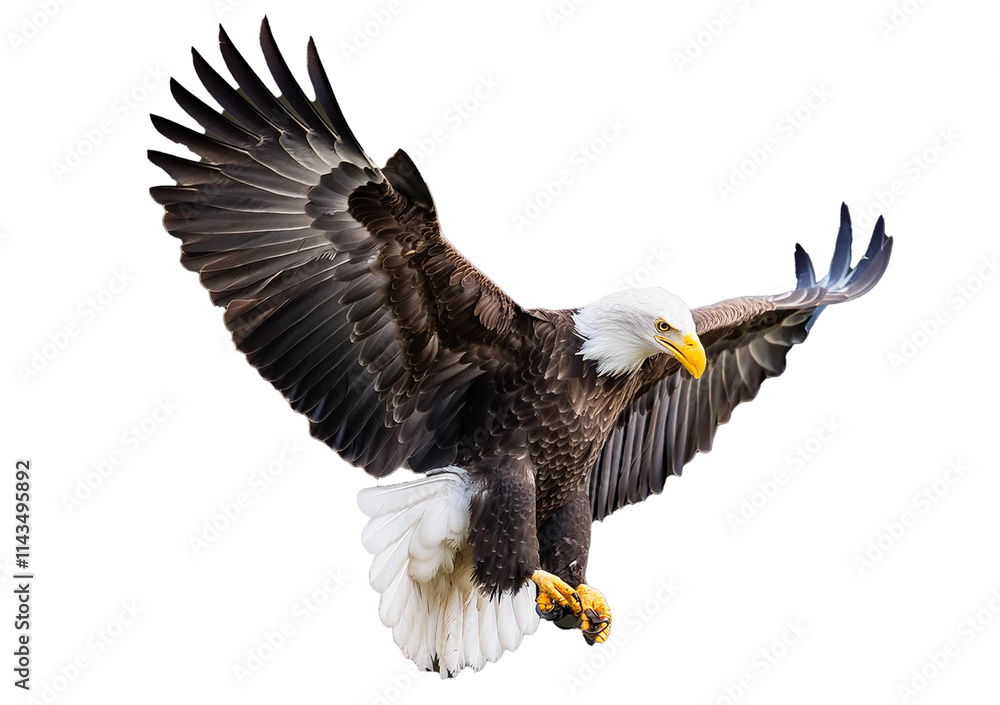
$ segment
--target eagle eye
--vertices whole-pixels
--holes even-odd
[[[658,319],[656,323],[656,328],[658,332],[665,333],[671,331],[671,326],[667,322],[662,319]]]

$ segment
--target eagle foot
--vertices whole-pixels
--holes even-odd
[[[538,595],[536,601],[536,610],[543,619],[557,621],[564,619],[568,614],[579,615],[582,609],[579,597],[576,590],[555,575],[541,570],[537,570],[532,574],[531,579],[538,588]]]
[[[588,644],[603,643],[609,637],[612,618],[610,608],[601,592],[585,584],[580,584],[575,590],[557,576],[545,571],[538,570],[533,573],[531,580],[538,586],[538,595],[536,601],[536,611],[542,618],[553,622],[559,627],[565,629],[580,628]]]
[[[580,621],[580,628],[588,644],[602,643],[606,641],[610,634],[610,628],[612,619],[611,612],[606,600],[601,592],[585,584],[581,584],[577,588],[576,592],[579,598],[581,606]]]

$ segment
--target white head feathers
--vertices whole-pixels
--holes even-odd
[[[656,322],[661,319],[682,337],[696,330],[690,310],[681,299],[660,288],[643,288],[617,292],[579,309],[574,315],[576,332],[584,341],[579,352],[584,358],[597,361],[599,374],[619,375],[636,372],[648,357],[665,352],[664,347],[656,342]]]

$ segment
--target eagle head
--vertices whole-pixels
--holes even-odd
[[[579,309],[573,315],[576,333],[583,341],[578,352],[585,359],[596,360],[599,374],[616,375],[629,374],[638,370],[646,359],[654,355],[668,353],[675,357],[686,370],[696,378],[700,377],[706,366],[706,353],[697,334],[691,311],[680,298],[660,288],[641,288],[617,292]]]

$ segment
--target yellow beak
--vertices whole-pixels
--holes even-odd
[[[654,339],[672,353],[686,370],[696,378],[700,378],[706,367],[707,363],[706,352],[698,336],[693,332],[686,335],[683,346],[679,347],[665,337],[657,335]]]

